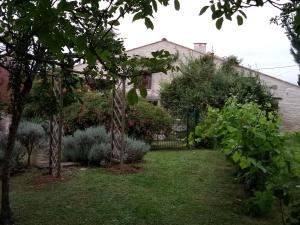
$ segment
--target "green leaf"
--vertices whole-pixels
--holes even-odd
[[[176,10],[179,10],[180,8],[180,4],[178,0],[174,0],[174,5]]]
[[[135,88],[131,88],[133,89],[130,89],[127,95],[127,99],[129,104],[132,105],[137,103],[138,101],[138,96]]]
[[[259,6],[263,6],[264,5],[264,1],[262,0],[256,0],[256,5]]]
[[[200,11],[199,15],[201,16],[202,15],[206,12],[209,7],[210,6],[204,6]]]
[[[243,16],[242,18],[239,14],[237,17],[237,22],[239,26],[243,24]]]
[[[224,12],[220,10],[217,10],[213,12],[212,15],[212,19],[214,20],[220,17],[224,14]]]
[[[211,5],[210,7],[212,12],[215,12],[216,10],[216,9],[215,5]]]
[[[241,15],[245,18],[247,18],[247,16],[242,10],[238,10]]]
[[[84,51],[87,45],[87,42],[85,37],[83,36],[79,36],[76,41],[77,46],[77,50],[80,52]]]
[[[113,21],[109,21],[108,24],[110,24],[112,26],[119,26],[120,24],[121,23],[117,20],[111,20]]]
[[[97,57],[89,50],[85,52],[87,53],[85,54],[87,62],[90,66],[94,66],[96,63]]]
[[[139,88],[140,94],[143,98],[145,98],[147,97],[147,89],[145,87],[141,87]]]
[[[232,18],[230,14],[225,14],[225,18],[228,20],[232,21]]]
[[[153,31],[154,27],[154,26],[151,20],[147,17],[145,19],[145,23],[146,27],[152,29]]]
[[[224,20],[222,16],[221,18],[219,18],[216,22],[216,26],[218,30],[220,30],[222,26]]]
[[[239,165],[241,169],[244,169],[248,168],[251,164],[250,160],[249,160],[245,157],[243,156],[240,161]]]
[[[134,21],[144,18],[144,14],[141,12],[137,13],[134,15],[132,22],[133,21]]]
[[[152,0],[152,6],[155,12],[157,12],[157,5],[156,0]]]
[[[237,151],[233,154],[232,159],[235,163],[239,161],[241,157],[241,154]]]

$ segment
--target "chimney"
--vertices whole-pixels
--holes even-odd
[[[208,43],[194,43],[194,50],[197,51],[204,53],[206,53],[206,44]]]

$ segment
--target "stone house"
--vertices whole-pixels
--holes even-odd
[[[279,112],[282,118],[283,126],[283,130],[290,131],[295,131],[300,130],[300,87],[291,83],[284,81],[246,67],[240,66],[236,68],[245,74],[250,74],[258,76],[262,83],[269,87],[273,95],[279,102]],[[127,51],[127,55],[138,55],[147,57],[151,57],[151,52],[157,51],[163,49],[168,51],[173,54],[178,54],[178,63],[185,63],[190,57],[200,57],[206,54],[206,43],[195,43],[193,49],[171,42],[164,38],[162,40],[132,49]],[[166,74],[160,73],[156,73],[147,78],[148,100],[154,103],[159,103],[159,91],[162,83],[169,82],[178,74],[174,73],[170,73]],[[8,73],[6,70],[0,67],[0,103],[8,103],[10,94],[7,87],[9,78]],[[216,65],[220,65],[225,59],[214,55],[214,60]],[[87,65],[81,64],[76,66],[75,70],[81,70]]]
[[[283,126],[283,130],[290,131],[295,131],[300,130],[300,87],[291,83],[278,79],[268,75],[240,65],[237,69],[247,75],[255,75],[259,77],[262,83],[269,87],[273,95],[279,102],[279,112],[282,118]],[[173,54],[178,54],[179,62],[185,63],[189,58],[200,57],[206,54],[206,43],[194,43],[194,49],[193,49],[174,43],[164,38],[162,40],[132,49],[127,51],[127,55],[136,55],[148,57],[151,57],[151,52],[157,51],[163,49],[168,51]],[[159,92],[161,84],[165,82],[169,82],[177,75],[173,73],[164,74],[162,73],[156,73],[151,75],[151,77],[147,79],[148,95],[148,100],[159,104]],[[214,55],[214,61],[217,66],[224,62],[223,58]]]

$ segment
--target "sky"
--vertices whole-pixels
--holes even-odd
[[[234,55],[241,59],[243,65],[286,81],[296,84],[300,73],[299,68],[290,53],[290,43],[283,28],[274,24],[270,24],[270,19],[280,12],[271,6],[257,7],[245,10],[248,18],[244,22],[243,26],[238,26],[235,20],[231,21],[224,21],[222,29],[218,31],[215,25],[215,21],[212,21],[210,10],[201,16],[198,15],[200,10],[208,0],[193,0],[185,1],[181,0],[181,9],[177,12],[172,5],[165,7],[159,7],[158,13],[153,16],[154,30],[147,29],[142,21],[136,21],[132,23],[132,17],[128,16],[123,19],[117,32],[124,40],[125,48],[130,49],[161,40],[163,38],[181,45],[192,48],[194,42],[203,42],[207,43],[207,51],[213,51],[217,56],[224,57]],[[275,67],[285,67],[283,68],[273,68]]]

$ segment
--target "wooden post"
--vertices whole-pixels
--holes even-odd
[[[126,107],[126,86],[125,88],[126,79],[124,78],[122,78],[122,113],[121,111],[122,115],[121,134],[121,141],[120,158],[120,165],[122,171],[123,169],[124,162],[125,144],[125,125]]]
[[[63,106],[63,99],[62,80],[62,75],[60,72],[58,79],[58,93],[59,91],[58,98],[58,104],[59,108],[58,113],[58,144],[57,155],[58,153],[57,160],[57,171],[56,176],[58,179],[61,175],[61,165],[62,147],[62,141],[63,131],[62,133],[63,127],[63,116],[62,112]]]
[[[62,111],[63,105],[62,84],[62,79],[61,74],[57,74],[55,78],[53,75],[52,79],[53,91],[56,101],[58,108],[58,112],[56,115],[52,115],[50,121],[50,138],[49,169],[49,173],[50,173],[55,177],[59,178],[61,175],[61,165],[62,143],[62,138],[63,134],[62,130],[63,124],[63,116]]]

